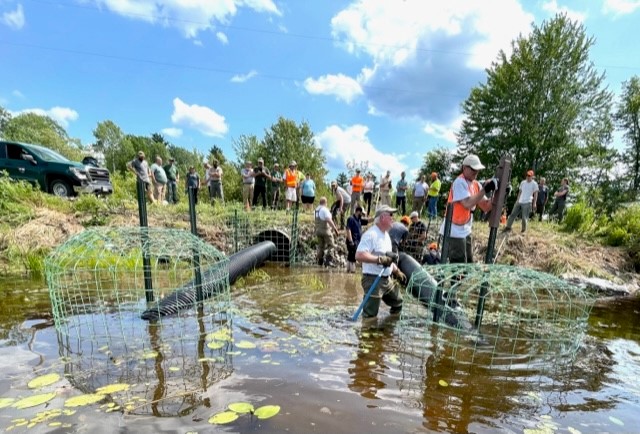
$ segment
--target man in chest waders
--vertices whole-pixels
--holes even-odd
[[[331,213],[327,205],[327,201],[326,197],[321,197],[319,201],[319,205],[315,210],[314,214],[315,226],[315,234],[318,238],[317,253],[317,261],[318,265],[331,267],[335,266],[332,261],[334,254],[335,246],[333,237],[333,233],[338,234],[338,230],[332,218]]]

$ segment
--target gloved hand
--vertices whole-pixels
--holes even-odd
[[[497,178],[491,178],[484,183],[483,188],[485,193],[488,194],[498,189],[498,183],[499,183]]]
[[[506,188],[505,193],[506,196],[510,195],[513,189],[511,185],[512,184],[508,184]]]
[[[378,256],[377,263],[385,267],[389,267],[393,263],[393,259],[387,256],[383,255],[384,256]]]
[[[401,271],[400,270],[396,270],[395,276],[398,281],[404,285],[407,283],[407,279],[405,274]]]
[[[352,240],[348,240],[346,241],[347,247],[351,248],[355,247],[354,242]]]

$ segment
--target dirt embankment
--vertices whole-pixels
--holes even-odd
[[[497,263],[526,267],[556,275],[579,275],[587,277],[596,277],[637,288],[640,276],[634,273],[627,254],[623,248],[603,246],[595,240],[589,240],[570,234],[560,232],[554,227],[544,224],[533,224],[526,233],[512,232],[507,236],[499,234],[496,241]],[[83,216],[66,214],[53,210],[41,208],[37,210],[33,219],[0,237],[0,262],[7,263],[7,252],[12,249],[19,252],[35,251],[46,252],[83,230]],[[315,240],[311,223],[303,221],[300,227],[299,236],[300,253],[305,262],[313,263]],[[149,214],[149,222],[150,226],[161,226],[189,230],[189,221],[187,217],[176,219],[175,215],[157,215]],[[224,235],[215,225],[199,223],[199,235],[206,241],[225,251]],[[485,257],[489,231],[486,225],[478,224],[474,229],[476,259],[481,260]],[[110,226],[133,226],[139,223],[137,213],[130,212],[109,217]],[[344,264],[346,252],[343,237],[337,239],[338,264]]]

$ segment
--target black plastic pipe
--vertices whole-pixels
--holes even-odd
[[[228,270],[220,270],[217,265],[202,272],[202,293],[204,300],[226,289],[227,280],[219,281],[219,276],[224,275],[224,271],[228,271],[230,285],[234,284],[237,279],[246,275],[269,259],[276,250],[275,244],[270,241],[264,241],[235,253],[229,257]],[[184,309],[191,308],[197,301],[197,283],[194,279],[161,300],[156,308],[148,309],[142,313],[141,318],[150,321],[158,320],[162,316],[172,315]]]

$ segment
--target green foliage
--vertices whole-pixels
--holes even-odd
[[[560,15],[535,27],[530,36],[518,38],[512,45],[514,50],[510,56],[502,52],[489,70],[486,84],[474,88],[462,107],[466,117],[458,136],[460,158],[469,153],[476,153],[487,167],[495,167],[503,154],[508,153],[513,157],[513,176],[519,179],[531,168],[540,176],[545,176],[551,185],[558,184],[562,177],[571,176],[578,166],[582,150],[590,144],[606,142],[611,135],[610,108],[612,96],[604,86],[604,76],[598,73],[589,59],[589,51],[595,40],[586,36],[584,26],[570,20],[564,15]]]
[[[347,186],[349,182],[349,180],[346,174],[347,173],[342,172],[340,173],[339,173],[336,179],[336,181],[338,184],[338,185],[343,187],[343,188]]]
[[[592,207],[582,201],[575,204],[568,209],[565,218],[563,222],[565,230],[570,231],[575,231],[581,233],[587,233],[592,230],[595,219],[595,213]]]
[[[58,152],[72,161],[81,161],[83,157],[83,153],[81,148],[73,144],[73,140],[68,135],[64,128],[48,116],[41,115],[34,113],[23,113],[13,117],[6,115],[0,115],[4,117],[0,124],[0,136],[7,140],[33,144],[44,146]]]
[[[627,148],[624,157],[624,161],[629,170],[631,181],[631,187],[634,193],[636,199],[640,193],[640,77],[634,76],[629,80],[624,82],[622,86],[622,92],[619,105],[615,114],[616,125],[624,131],[624,136],[627,143]]]
[[[265,137],[260,141],[256,136],[242,136],[234,142],[233,146],[238,158],[238,167],[242,167],[245,160],[256,162],[259,157],[264,158],[266,167],[272,169],[273,163],[278,162],[283,170],[287,167],[292,160],[297,161],[298,169],[305,173],[310,173],[312,178],[317,180],[324,179],[327,172],[324,166],[326,160],[321,148],[316,145],[313,133],[308,123],[304,122],[297,124],[291,120],[280,117],[277,122],[265,131]]]
[[[640,205],[634,205],[619,210],[612,218],[608,226],[605,235],[606,243],[613,246],[625,246],[630,248],[640,240]]]

